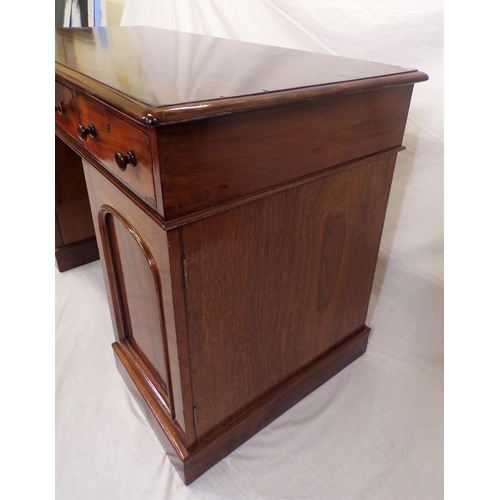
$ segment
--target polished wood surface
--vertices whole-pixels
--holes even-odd
[[[144,123],[158,125],[162,123],[192,119],[240,110],[270,107],[285,103],[298,102],[321,98],[331,93],[344,92],[387,85],[408,84],[427,79],[426,75],[412,69],[327,55],[248,43],[154,28],[137,27],[56,29],[56,67],[59,77],[93,94],[97,94],[103,101]]]
[[[145,383],[145,378],[137,371],[130,350],[126,344],[113,343],[118,369],[129,389],[134,396],[172,463],[186,485],[191,483],[254,435],[359,357],[366,351],[370,329],[366,327],[335,349],[330,351],[302,370],[294,377],[287,380],[262,397],[251,407],[247,408],[194,447],[186,448],[181,440],[176,439],[176,431],[168,415],[165,411],[152,385]]]
[[[176,286],[170,276],[169,246],[165,230],[160,226],[131,199],[125,195],[88,162],[83,163],[100,251],[115,334],[115,340],[120,343],[126,343],[136,355],[135,360],[141,360],[140,371],[156,384],[156,389],[183,436],[185,432],[183,393],[179,385],[181,378],[180,367],[186,361],[179,359],[172,288]]]
[[[79,123],[79,118],[77,110],[76,101],[75,97],[72,91],[68,88],[56,81],[55,84],[55,123],[62,128],[75,139],[79,139],[77,132]]]
[[[95,130],[95,137],[89,136],[85,142],[85,147],[104,165],[123,182],[154,208],[156,204],[150,140],[148,134],[119,118],[114,113],[103,108],[97,104],[84,97],[79,95],[76,100],[80,123],[87,127],[91,124]],[[135,165],[124,165],[117,163],[115,157],[117,153],[126,155],[129,150],[133,153]]]
[[[258,111],[229,115],[168,126],[157,130],[160,160],[170,168],[161,170],[165,220],[174,219],[256,193],[349,161],[401,146],[412,90],[411,85],[356,94],[340,95],[317,101]]]
[[[80,157],[56,135],[55,142],[55,232],[56,240],[55,245],[56,249],[55,254],[58,267],[61,272],[97,260],[99,257],[87,191]]]
[[[365,322],[395,162],[402,141],[414,83],[427,79],[420,71],[150,28],[60,29],[56,34],[56,135],[81,157],[115,334],[113,349],[118,369],[185,483],[190,483],[233,450],[366,351],[369,329]],[[58,242],[65,234],[55,230]]]
[[[331,175],[187,225],[182,230],[184,257],[187,264],[186,286],[187,316],[193,397],[198,417],[197,433],[200,437],[277,385],[292,376],[319,356],[364,327],[395,159],[394,155],[358,165]]]

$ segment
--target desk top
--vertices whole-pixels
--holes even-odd
[[[427,75],[416,70],[322,54],[147,27],[114,27],[110,28],[64,28],[56,30],[56,76],[62,83],[66,80],[144,124],[156,125],[248,110],[266,108],[321,98],[326,95],[413,83],[427,79]]]

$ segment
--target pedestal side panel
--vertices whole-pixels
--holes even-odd
[[[62,246],[95,237],[88,195],[86,187],[81,158],[59,138],[55,135],[55,204],[57,225],[60,232],[60,240],[56,246]]]
[[[304,184],[185,226],[182,231],[186,265],[187,317],[190,359],[199,438],[273,388],[364,327],[395,160],[393,156],[357,164],[324,178]]]

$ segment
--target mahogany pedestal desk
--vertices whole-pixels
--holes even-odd
[[[56,31],[56,129],[58,260],[61,271],[98,258],[94,229],[101,258],[116,339],[112,346],[119,371],[141,407],[186,485],[366,351],[369,329],[365,322],[396,157],[401,145],[414,83],[428,79],[424,73],[399,67],[152,28],[63,28]]]

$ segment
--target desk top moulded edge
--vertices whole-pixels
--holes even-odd
[[[340,82],[280,90],[265,93],[174,104],[154,107],[121,92],[56,61],[55,66],[56,80],[64,84],[68,84],[112,107],[135,121],[147,126],[159,126],[172,123],[176,123],[229,114],[277,107],[304,102],[318,100],[336,95],[375,90],[390,87],[409,85],[428,80],[428,75],[418,70],[411,70],[394,74]]]
[[[325,74],[318,70],[318,84],[311,78],[306,85],[301,85],[302,79],[295,79],[289,83],[290,87],[284,86],[281,80],[281,87],[268,91],[255,91],[261,83],[259,78],[251,88],[244,85],[240,90],[250,91],[223,97],[200,99],[188,99],[177,101],[175,95],[172,102],[153,105],[123,90],[100,81],[90,73],[82,72],[77,64],[64,57],[56,58],[55,67],[56,80],[70,85],[121,112],[133,120],[147,126],[156,126],[193,120],[228,114],[283,106],[321,99],[340,94],[368,91],[388,87],[408,85],[427,80],[428,76],[421,71],[394,66],[385,65],[311,52],[312,65],[319,68],[331,59],[333,66],[337,64],[341,67],[342,76]],[[240,42],[184,33],[176,33],[185,37],[193,37],[193,42],[212,40],[227,47],[231,43],[238,44],[239,49],[248,47],[249,53],[258,49],[291,56],[299,58],[303,62],[308,60],[309,53],[297,50],[266,46],[245,42]],[[371,69],[366,70],[366,77],[361,70],[350,72],[347,68],[350,63],[365,65],[369,68],[373,64],[376,68],[376,73]],[[78,43],[85,44],[85,37],[89,35],[82,29],[81,37],[77,36],[71,42],[69,48],[76,52]],[[158,29],[136,28],[153,37],[158,36]],[[122,28],[124,34],[132,35],[131,28]],[[163,34],[173,35],[170,30],[164,30]],[[249,75],[241,74],[243,79]],[[260,56],[268,52],[259,52]],[[265,69],[261,75],[266,76]],[[112,57],[112,51],[107,55]]]

